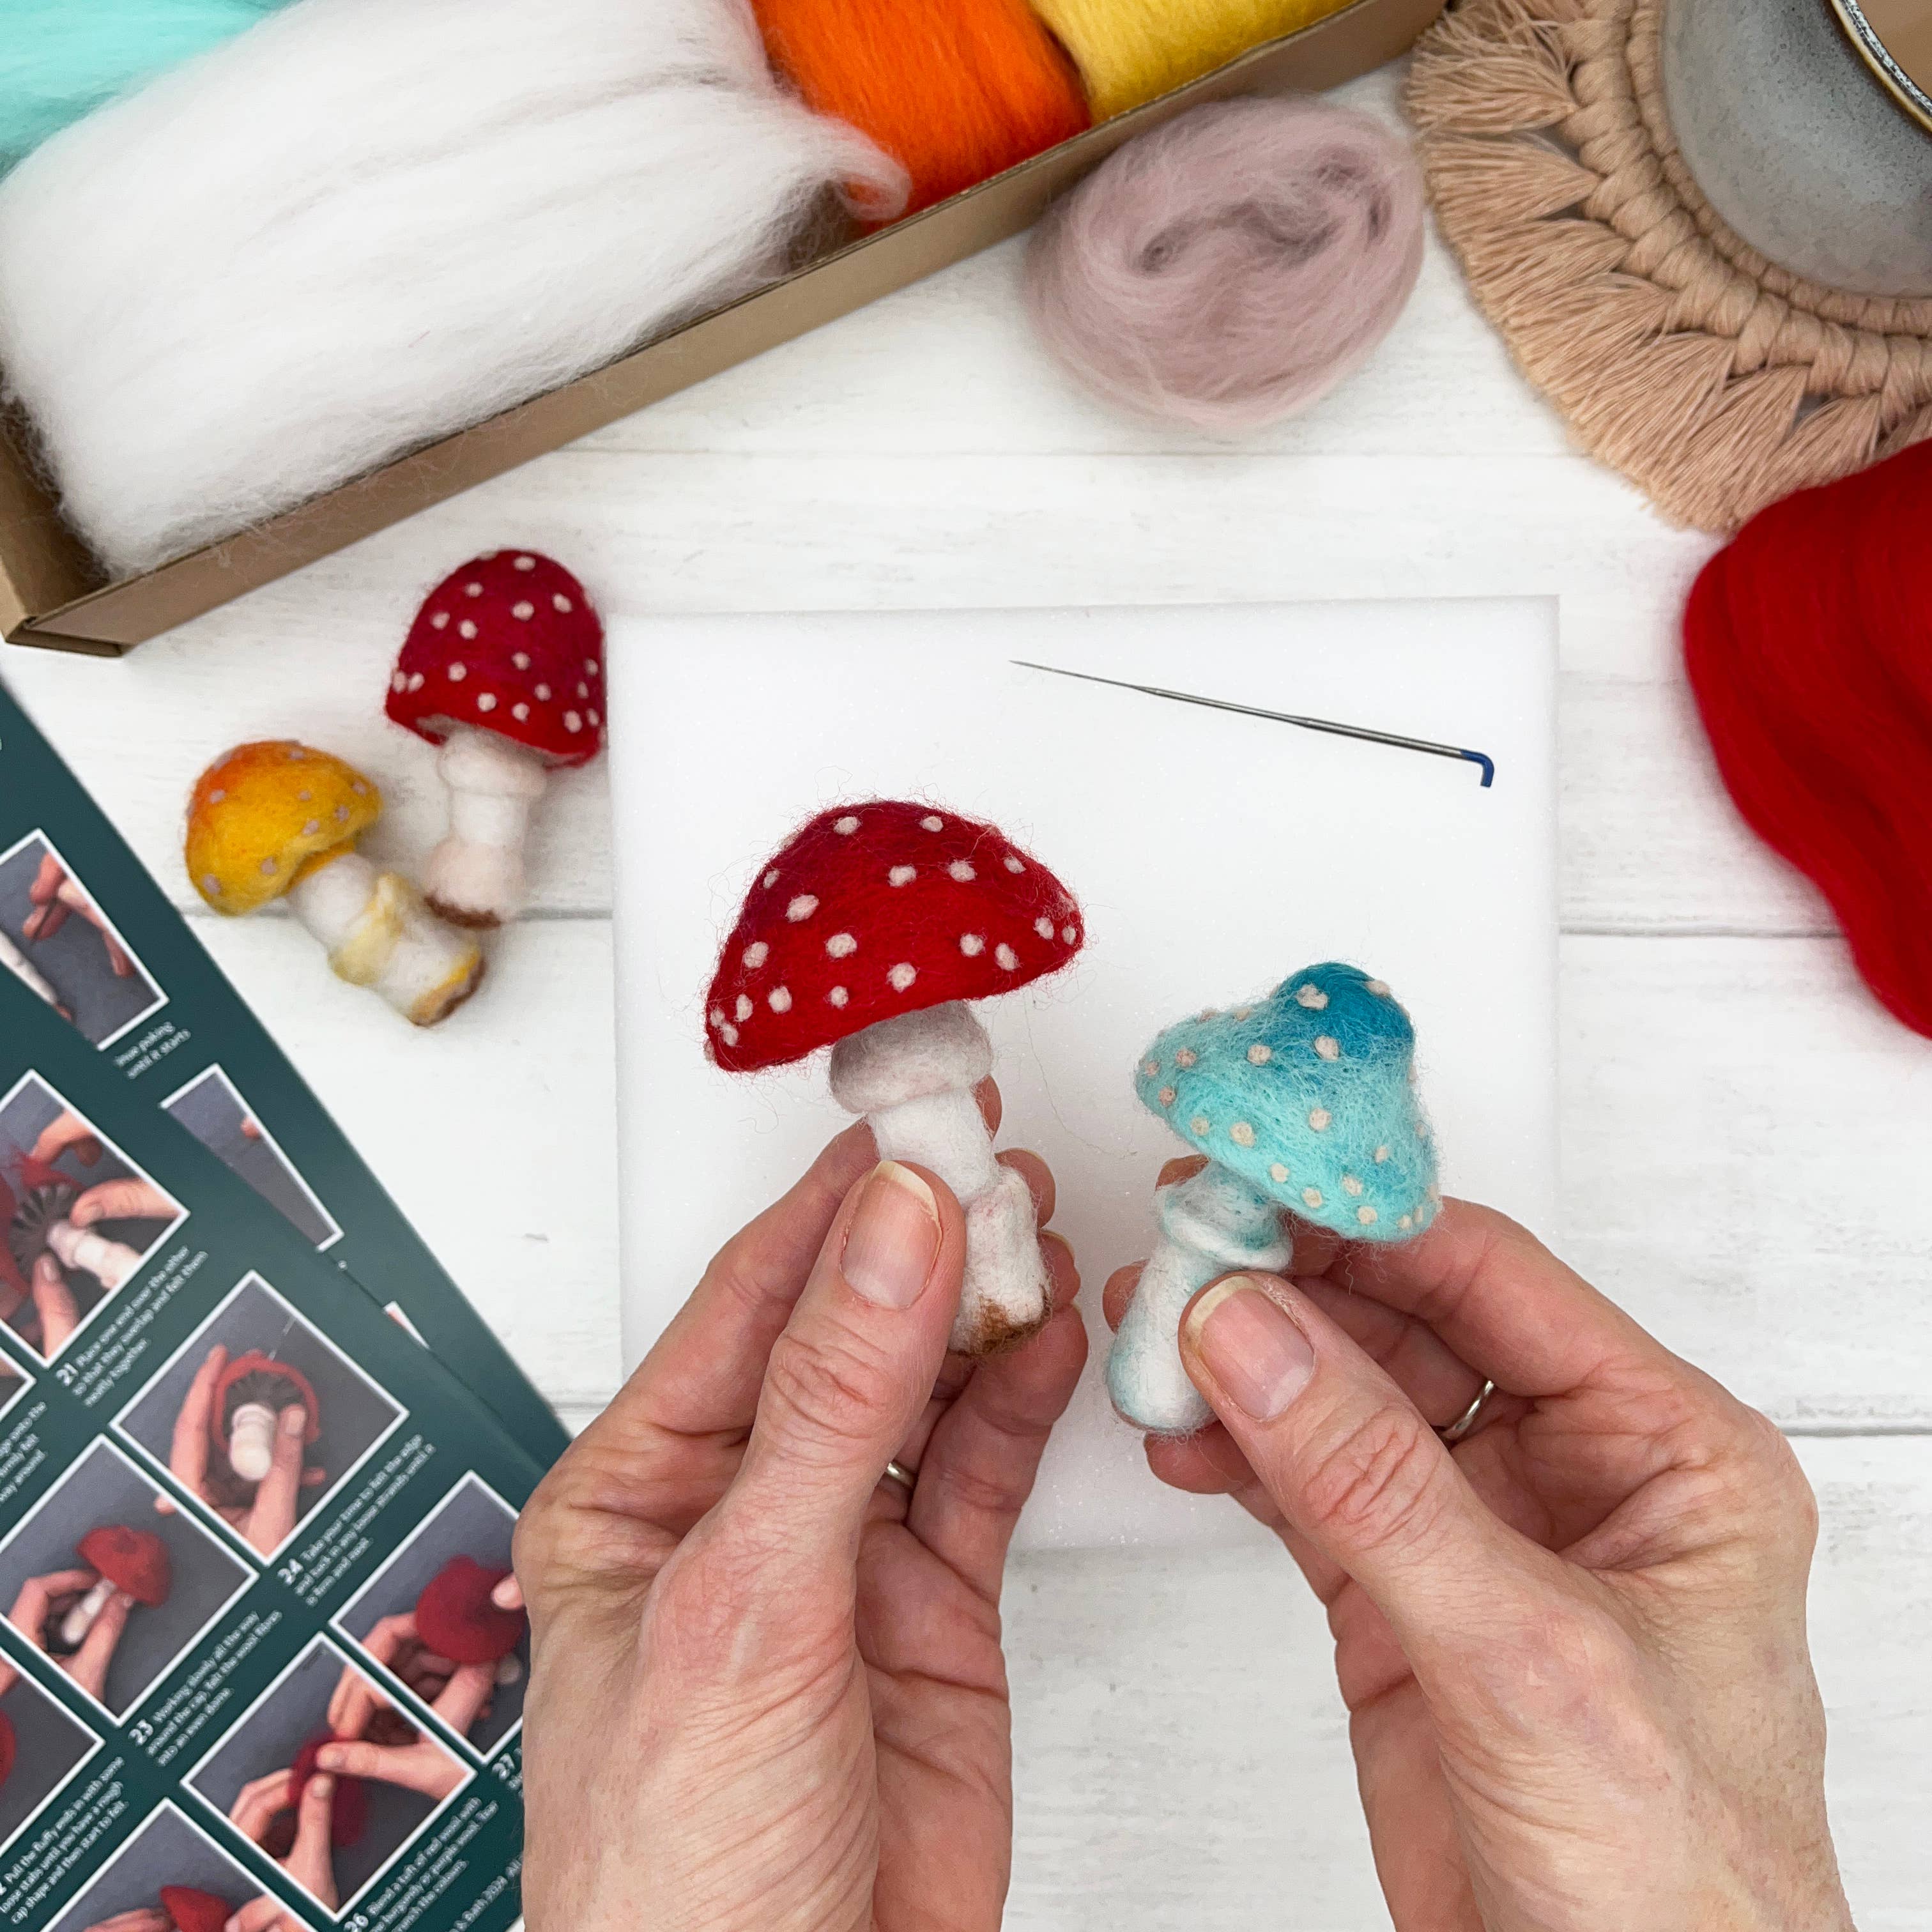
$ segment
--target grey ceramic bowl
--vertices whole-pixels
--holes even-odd
[[[1742,238],[1775,263],[1815,282],[1859,294],[1915,297],[1932,296],[1932,133],[1915,118],[1856,45],[1839,8],[1856,7],[1856,0],[1670,0],[1664,17],[1661,66],[1666,110],[1684,161],[1715,210]],[[1868,8],[1858,16],[1875,37],[1877,28]]]

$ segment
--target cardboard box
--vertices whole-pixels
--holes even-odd
[[[0,633],[14,642],[109,657],[436,502],[847,313],[1025,229],[1047,206],[1126,140],[1199,102],[1243,93],[1322,91],[1382,64],[1403,52],[1441,10],[1445,0],[1356,0],[1356,4],[1296,34],[1265,44],[1200,80],[1096,128],[943,203],[840,250],[581,379],[409,455],[262,525],[134,578],[111,583],[61,520],[28,459],[22,424],[0,418]]]

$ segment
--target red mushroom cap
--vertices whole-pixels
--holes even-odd
[[[304,1444],[315,1443],[320,1435],[320,1403],[313,1386],[306,1376],[290,1365],[258,1352],[250,1351],[231,1359],[218,1379],[209,1416],[209,1431],[214,1445],[226,1456],[229,1438],[225,1421],[229,1394],[239,1382],[254,1374],[272,1375],[293,1384],[298,1392],[306,1418]]]
[[[522,1639],[528,1621],[524,1611],[505,1611],[491,1601],[491,1593],[512,1572],[486,1568],[464,1555],[452,1558],[423,1589],[416,1606],[416,1634],[430,1650],[458,1665],[493,1664],[513,1651]]]
[[[331,1814],[331,1844],[338,1850],[356,1844],[363,1835],[368,1824],[368,1791],[362,1779],[332,1772],[335,1781]],[[317,1756],[324,1747],[340,1742],[332,1732],[325,1732],[312,1737],[301,1748],[291,1768],[286,1810],[298,1810],[302,1795],[311,1778],[318,1774]]]
[[[532,551],[510,550],[491,553],[465,564],[439,584],[422,604],[400,652],[386,703],[388,717],[434,744],[442,744],[458,724],[490,730],[560,766],[580,766],[596,755],[602,744],[604,643],[602,623],[578,580],[554,561]]]
[[[160,1904],[178,1932],[222,1932],[234,1909],[223,1898],[196,1888],[169,1886],[160,1888]]]
[[[4,1714],[0,1714],[0,1785],[3,1785],[11,1772],[16,1760],[17,1748],[16,1736],[10,1721]]]
[[[110,1526],[94,1528],[81,1538],[76,1549],[82,1562],[106,1582],[149,1607],[158,1607],[167,1600],[172,1586],[172,1566],[168,1546],[153,1534],[122,1526]]]
[[[887,1018],[951,1002],[993,997],[1060,969],[1077,953],[1084,937],[1082,914],[1070,892],[1046,867],[992,826],[920,802],[876,800],[831,808],[810,821],[762,866],[722,953],[706,1003],[708,1051],[727,1072],[752,1072],[790,1063]]]

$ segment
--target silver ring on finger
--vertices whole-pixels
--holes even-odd
[[[1454,1448],[1475,1432],[1492,1398],[1498,1393],[1496,1384],[1486,1378],[1480,1390],[1464,1411],[1450,1423],[1436,1428],[1436,1432],[1445,1447]]]
[[[902,1486],[909,1499],[915,1491],[918,1473],[895,1459],[887,1463],[880,1480],[891,1482]]]

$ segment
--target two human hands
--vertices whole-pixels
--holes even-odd
[[[333,1862],[332,1821],[335,1778],[318,1770],[305,1781],[296,1808],[296,1828],[292,1846],[277,1863],[323,1905],[332,1910],[340,1903]],[[289,1810],[294,1772],[286,1767],[244,1784],[231,1810],[229,1822],[253,1844],[265,1846],[277,1818]],[[266,1932],[286,1915],[273,1900],[266,1898],[252,1902],[232,1920],[224,1932]]]
[[[124,1634],[135,1600],[126,1592],[116,1590],[105,1600],[79,1648],[70,1654],[50,1660],[98,1702],[106,1702],[106,1680],[116,1650]],[[78,1567],[28,1579],[21,1586],[7,1618],[34,1648],[49,1654],[48,1627],[57,1603],[90,1592],[101,1579],[91,1568]],[[10,1687],[18,1673],[10,1673],[0,1684],[0,1692]]]
[[[275,1433],[270,1472],[256,1486],[252,1501],[243,1507],[222,1504],[211,1483],[212,1421],[218,1384],[230,1357],[226,1346],[212,1346],[191,1383],[176,1418],[171,1441],[169,1469],[178,1483],[233,1527],[256,1553],[266,1557],[278,1549],[296,1526],[302,1489],[326,1482],[327,1472],[305,1465],[307,1412],[299,1404],[282,1411]],[[171,1514],[174,1504],[164,1496],[156,1496],[156,1512]]]
[[[371,1680],[352,1666],[346,1670],[328,1708],[328,1724],[337,1741],[322,1747],[316,1761],[322,1771],[398,1785],[439,1802],[466,1782],[467,1774],[442,1745],[422,1732],[406,1745],[368,1740],[364,1736],[376,1714],[397,1708]],[[467,1736],[494,1694],[494,1673],[491,1666],[459,1666],[434,1656],[420,1642],[412,1612],[379,1621],[362,1646],[373,1658],[394,1671],[459,1735]]]
[[[964,1223],[953,1196],[920,1172],[877,1162],[862,1126],[838,1137],[797,1186],[722,1250],[688,1304],[610,1409],[578,1439],[524,1512],[516,1559],[532,1614],[534,1661],[526,1710],[526,1913],[534,1931],[754,1924],[765,1929],[998,1924],[1011,1862],[1010,1725],[998,1604],[1007,1546],[1050,1430],[1072,1394],[1085,1354],[1072,1250],[1052,1234],[1042,1237],[1056,1312],[1024,1347],[976,1365],[945,1354],[964,1265]],[[1053,1213],[1052,1178],[1036,1156],[1002,1154],[1027,1180],[1042,1227]],[[917,1469],[914,1490],[880,1478],[890,1460]],[[988,1083],[982,1108],[997,1126],[999,1100]]]
[[[1791,1450],[1770,1423],[1664,1348],[1516,1226],[1488,1210],[1451,1202],[1427,1234],[1402,1246],[1351,1244],[1298,1225],[1294,1280],[1239,1276],[1202,1291],[1182,1327],[1183,1358],[1220,1419],[1190,1438],[1148,1438],[1154,1474],[1183,1490],[1229,1495],[1278,1534],[1328,1610],[1377,1868],[1397,1932],[1529,1932],[1850,1926],[1825,1814],[1823,1715],[1806,1644],[1805,1586],[1816,1529],[1815,1504]],[[1498,1386],[1479,1430],[1450,1451],[1429,1423],[1461,1415],[1488,1380]],[[1138,1270],[1124,1270],[1106,1286],[1107,1313],[1118,1323]]]

